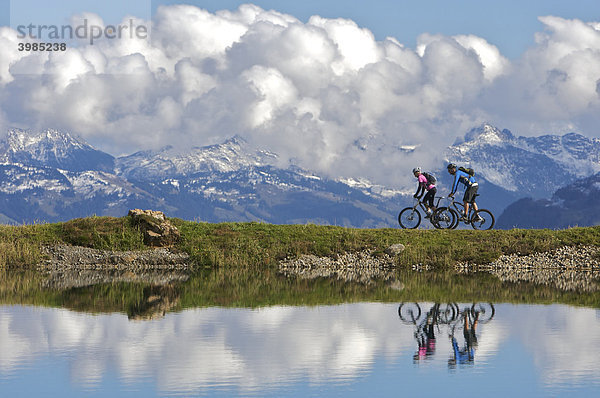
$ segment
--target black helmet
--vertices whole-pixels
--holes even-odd
[[[457,168],[456,164],[452,163],[449,163],[447,166],[447,168],[448,170]]]
[[[421,168],[419,167],[415,167],[417,168],[413,168],[412,173],[413,171],[413,175],[414,174],[418,172],[420,173],[421,172]]]

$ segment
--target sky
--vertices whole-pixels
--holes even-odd
[[[367,178],[388,185],[402,184],[407,175],[393,170],[411,170],[413,166],[434,167],[443,161],[443,149],[484,121],[522,136],[574,132],[600,138],[600,2],[583,0],[573,2],[545,0],[515,1],[308,1],[303,2],[258,0],[251,4],[234,1],[140,1],[82,1],[0,0],[0,132],[12,127],[40,130],[48,127],[67,131],[114,155],[129,154],[142,149],[156,149],[168,144],[184,148],[219,143],[234,135],[279,154],[278,167],[293,164],[330,176]],[[48,37],[51,26],[85,27],[86,37]],[[19,46],[41,41],[65,44],[65,51],[19,51]],[[92,28],[103,34],[92,39]],[[126,32],[115,38],[114,31]]]

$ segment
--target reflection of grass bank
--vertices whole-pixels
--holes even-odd
[[[254,272],[249,268],[222,268],[200,271],[183,283],[170,283],[163,286],[151,286],[139,283],[125,283],[103,284],[64,290],[44,290],[41,276],[35,272],[0,271],[0,304],[38,305],[52,307],[62,307],[84,312],[123,312],[134,318],[152,315],[155,310],[167,307],[170,312],[191,308],[219,306],[252,308],[277,305],[303,306],[332,305],[354,302],[476,302],[545,304],[556,303],[600,308],[600,292],[586,293],[561,291],[551,286],[537,285],[530,283],[503,283],[497,278],[489,274],[481,273],[463,275],[448,271],[422,273],[403,270],[396,273],[397,280],[403,288],[399,290],[390,288],[388,282],[374,281],[368,284],[351,283],[330,279],[309,280],[283,277],[271,268],[259,273]]]
[[[450,271],[424,273],[405,270],[398,271],[397,280],[403,286],[401,290],[392,289],[389,282],[375,281],[370,284],[352,283],[322,278],[313,280],[286,278],[272,271],[259,275],[248,270],[226,269],[219,269],[206,273],[197,275],[181,286],[181,306],[186,307],[217,306],[240,307],[256,307],[272,305],[331,305],[352,302],[377,301],[386,302],[424,301],[434,302],[503,302],[541,304],[557,303],[586,306],[600,308],[600,292],[588,293],[560,291],[552,286],[540,285],[529,283],[502,283],[498,278],[486,273],[463,275]]]
[[[234,266],[262,268],[276,265],[280,259],[306,254],[325,256],[370,249],[380,253],[388,246],[395,243],[403,243],[407,248],[397,259],[399,267],[422,263],[442,268],[452,267],[456,262],[487,263],[496,259],[502,254],[522,253],[527,254],[551,250],[567,245],[600,245],[600,227],[575,228],[563,230],[454,231],[382,229],[356,229],[328,226],[304,225],[277,225],[258,223],[198,223],[174,219],[173,223],[179,228],[182,238],[176,249],[189,253],[197,265],[204,267],[227,267]],[[33,265],[42,259],[40,246],[44,244],[60,243],[112,250],[129,250],[144,249],[140,232],[132,225],[129,218],[91,217],[62,223],[22,226],[18,227],[0,226],[0,266],[10,265],[23,266]]]

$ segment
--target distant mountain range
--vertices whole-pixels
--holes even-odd
[[[600,203],[598,199],[600,195],[600,173],[578,180],[556,191],[550,199],[538,199],[526,198],[519,200],[508,206],[497,220],[497,227],[506,229],[513,228],[544,228],[559,229],[577,226],[587,226],[600,225]]]
[[[279,169],[269,165],[277,155],[264,151],[254,150],[241,138],[235,137],[221,144],[191,149],[181,152],[169,147],[156,151],[146,151],[118,158],[97,150],[68,134],[52,130],[36,133],[12,129],[0,146],[0,222],[13,223],[44,221],[52,222],[95,214],[121,216],[131,208],[149,208],[163,210],[170,216],[214,222],[223,221],[263,221],[273,223],[312,223],[364,227],[382,227],[395,225],[399,192],[349,180],[344,182],[326,179],[297,168]]]
[[[0,223],[16,223],[42,221],[58,221],[95,214],[121,216],[133,207],[159,209],[171,216],[212,222],[227,221],[261,221],[273,223],[313,223],[360,227],[397,227],[397,212],[410,202],[413,186],[397,189],[375,185],[364,179],[329,179],[294,166],[284,169],[275,167],[277,154],[255,148],[238,136],[217,145],[191,148],[183,151],[168,147],[155,151],[144,151],[117,158],[98,150],[67,133],[51,130],[36,133],[13,128],[0,144]],[[468,132],[465,137],[447,149],[446,160],[473,167],[480,182],[480,203],[498,215],[510,204],[523,197],[538,199],[551,196],[556,190],[579,178],[588,177],[600,171],[600,142],[572,133],[563,136],[515,137],[508,131],[485,124]],[[441,164],[437,173],[441,185],[450,186],[450,177]]]
[[[552,195],[557,189],[570,183],[576,179],[587,177],[600,172],[600,140],[588,138],[579,134],[571,133],[562,136],[554,135],[545,135],[538,137],[516,137],[508,130],[500,130],[490,125],[486,124],[468,132],[462,141],[456,143],[448,149],[448,158],[458,164],[469,164],[482,177],[488,182],[507,191],[516,193],[520,197],[546,198]]]

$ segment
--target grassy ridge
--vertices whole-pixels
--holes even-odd
[[[279,259],[306,254],[328,256],[365,249],[375,250],[375,254],[380,253],[391,244],[402,243],[407,247],[398,259],[399,266],[411,266],[419,263],[432,265],[441,268],[452,267],[458,260],[484,264],[496,259],[502,254],[522,253],[527,254],[552,250],[565,245],[600,245],[600,227],[573,228],[565,230],[495,230],[491,231],[453,230],[358,229],[328,226],[304,225],[276,225],[257,223],[225,223],[219,224],[197,223],[173,220],[184,236],[179,248],[190,254],[198,264],[206,266],[227,266],[232,264],[250,266],[275,265]]]
[[[199,267],[227,267],[232,265],[255,268],[275,265],[280,259],[306,254],[328,256],[365,249],[373,249],[376,255],[393,243],[403,243],[407,249],[398,257],[398,266],[409,266],[420,263],[442,268],[449,268],[459,260],[483,264],[492,261],[501,255],[515,253],[527,254],[552,250],[565,245],[600,245],[600,227],[573,228],[564,230],[494,230],[490,231],[452,230],[359,229],[329,226],[305,225],[276,225],[252,222],[244,223],[210,223],[185,221],[171,218],[172,223],[180,230],[182,238],[176,249],[189,253]],[[25,267],[34,265],[43,258],[41,245],[61,243],[111,250],[145,250],[141,234],[128,217],[90,217],[61,223],[18,226],[0,226],[0,267],[9,265]]]
[[[111,250],[140,250],[145,249],[141,233],[133,226],[129,217],[118,218],[110,217],[91,217],[71,220],[63,223],[25,225],[21,226],[14,226],[0,225],[0,267],[9,265],[21,267],[35,265],[43,258],[40,248],[45,245],[58,243]]]

